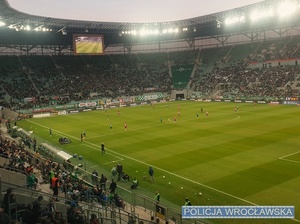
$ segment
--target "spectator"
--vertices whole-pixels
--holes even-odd
[[[77,206],[76,202],[72,201],[69,208],[68,207],[67,214],[67,219],[68,223],[73,224],[80,224],[85,223],[84,219],[85,219],[83,214],[81,212]]]
[[[155,203],[158,204],[159,204],[160,200],[160,195],[158,191],[156,191],[154,199],[155,199]]]
[[[117,178],[117,172],[116,167],[113,167],[111,170],[112,179],[116,180]]]
[[[91,224],[100,224],[99,220],[95,214],[91,214],[90,223]]]
[[[115,194],[114,197],[115,205],[120,208],[124,208],[123,209],[125,208],[125,204],[122,198],[117,194]]]
[[[110,193],[114,194],[117,187],[117,185],[115,181],[113,179],[112,181],[109,188],[110,192]]]
[[[38,198],[32,202],[32,207],[33,219],[36,221],[41,217],[43,212],[43,208],[41,203],[43,200],[43,196],[38,196]]]
[[[106,190],[106,186],[107,178],[102,174],[101,173],[100,182],[100,186],[101,190]]]
[[[92,173],[92,183],[95,184],[97,183],[98,179],[98,173],[95,169]]]
[[[154,171],[152,167],[149,167],[149,171],[148,172],[150,177],[150,181],[153,182],[155,182],[154,173]]]
[[[31,172],[27,174],[26,180],[27,184],[27,187],[32,189],[36,189],[37,185],[37,179],[34,174],[32,170]]]
[[[3,201],[3,205],[4,213],[10,214],[8,213],[10,213],[9,210],[10,204],[15,203],[16,203],[16,197],[14,193],[13,195],[13,190],[12,188],[8,188],[4,197]]]
[[[57,211],[56,208],[55,201],[57,200],[53,197],[51,197],[48,204],[47,205],[47,210],[51,213],[55,213]]]
[[[93,196],[93,192],[89,187],[85,186],[83,192],[84,200],[87,202],[91,202],[93,198],[94,194]]]
[[[22,222],[27,224],[28,223],[35,223],[36,220],[34,219],[36,218],[34,213],[33,212],[33,205],[32,203],[27,205],[25,210],[22,214]]]
[[[120,182],[121,178],[123,172],[123,168],[121,163],[119,162],[117,165],[118,181],[119,180]]]
[[[57,173],[52,179],[51,182],[51,187],[53,191],[53,195],[58,196],[59,187],[60,185]]]
[[[130,179],[129,175],[124,172],[123,172],[121,176],[121,180],[125,181],[129,181]]]
[[[136,177],[134,177],[132,182],[131,189],[137,189],[138,185],[138,179],[137,181]]]
[[[188,197],[186,197],[184,206],[191,206],[192,205]]]

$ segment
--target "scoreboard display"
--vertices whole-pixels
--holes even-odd
[[[74,55],[100,55],[104,54],[104,37],[103,35],[93,34],[73,34],[73,45]]]

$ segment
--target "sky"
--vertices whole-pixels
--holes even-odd
[[[93,21],[112,22],[140,22],[144,23],[149,22],[163,22],[181,20],[210,14],[249,5],[263,0],[153,0],[149,1],[143,0],[7,0],[11,7],[23,12],[35,15],[56,18]]]

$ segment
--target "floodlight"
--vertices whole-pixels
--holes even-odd
[[[287,1],[285,1],[278,5],[277,10],[277,14],[278,12],[279,17],[284,18],[288,17],[295,13],[297,6],[295,3]]]
[[[242,16],[238,16],[225,19],[225,23],[226,25],[230,25],[238,23],[245,23],[246,19],[246,18],[243,14]]]
[[[253,21],[257,21],[257,20],[269,17],[273,17],[274,15],[274,10],[270,8],[270,9],[263,11],[255,11],[250,14],[250,19]]]
[[[43,26],[44,25],[40,25],[40,26],[34,28],[33,30],[36,31],[40,31]]]

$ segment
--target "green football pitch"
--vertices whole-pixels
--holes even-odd
[[[300,219],[300,212],[297,208],[300,203],[299,189],[300,183],[300,121],[299,117],[300,107],[293,105],[269,105],[245,103],[209,103],[189,101],[175,101],[166,103],[158,103],[153,106],[147,105],[86,112],[45,118],[22,120],[17,125],[28,131],[33,131],[39,138],[56,146],[71,154],[75,153],[83,156],[83,160],[88,162],[91,169],[100,168],[109,171],[118,162],[122,163],[124,171],[132,177],[136,176],[140,183],[137,193],[146,192],[152,197],[157,189],[160,193],[162,202],[167,200],[179,206],[183,205],[185,197],[189,197],[193,205],[296,205],[296,219]],[[296,223],[298,220],[280,220],[262,221],[232,220],[227,223]],[[148,171],[150,165],[154,168],[156,183],[151,183],[148,179]],[[61,137],[67,137],[72,140],[71,144],[59,145],[57,140]],[[103,141],[106,147],[106,154],[102,156],[100,146]],[[86,132],[86,139],[80,142],[80,134]],[[127,130],[123,129],[125,122],[128,126]],[[49,137],[49,127],[53,134]],[[216,219],[214,223],[224,223]],[[143,180],[143,176],[147,176],[147,180]],[[233,110],[238,105],[238,111]]]

